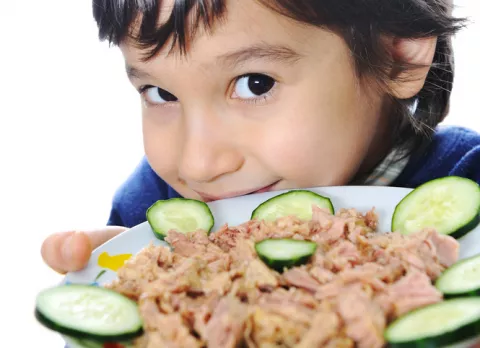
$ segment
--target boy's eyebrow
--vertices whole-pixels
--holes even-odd
[[[249,46],[238,50],[217,56],[217,63],[224,65],[230,65],[234,66],[253,60],[264,60],[288,63],[293,63],[302,58],[301,54],[286,46],[280,45],[274,45],[263,43],[255,45]]]
[[[302,58],[302,55],[287,46],[266,44],[262,43],[263,44],[254,45],[246,47],[230,52],[221,55],[216,58],[217,63],[223,65],[234,66],[253,60],[263,60],[287,63],[293,63]],[[130,80],[135,79],[151,79],[152,75],[142,70],[127,64],[125,67],[127,75]]]
[[[129,65],[126,65],[125,67],[127,75],[130,80],[135,79],[147,79],[152,77],[150,74],[144,71]]]

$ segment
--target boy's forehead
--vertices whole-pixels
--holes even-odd
[[[240,1],[226,1],[226,10],[225,17],[216,21],[211,30],[207,31],[203,25],[197,28],[191,40],[185,57],[180,57],[181,53],[176,49],[170,52],[169,49],[172,42],[168,42],[163,49],[157,54],[153,60],[175,60],[182,59],[186,60],[193,59],[198,63],[206,65],[218,65],[219,59],[226,62],[234,60],[235,56],[239,57],[256,51],[265,54],[270,53],[278,58],[292,59],[300,55],[308,47],[309,29],[302,25],[262,5],[254,0],[244,0]],[[126,39],[120,46],[128,65],[147,64],[142,59],[145,55],[145,51],[139,48],[134,39]],[[163,24],[170,17],[174,0],[170,0],[162,2],[159,20]],[[137,30],[140,21],[136,21],[137,27],[131,28],[134,34]]]

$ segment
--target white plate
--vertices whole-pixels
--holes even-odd
[[[69,283],[92,284],[92,283],[101,284],[108,283],[116,278],[115,270],[122,264],[124,260],[134,255],[151,242],[157,245],[166,244],[155,237],[148,223],[143,223],[125,232],[101,246],[94,251],[87,267],[80,272],[68,273],[63,281]],[[338,187],[310,188],[310,190],[331,198],[336,211],[342,208],[355,208],[364,213],[374,207],[379,215],[379,232],[389,232],[392,215],[395,207],[401,199],[409,193],[410,189],[386,187],[369,187],[344,186]],[[232,226],[240,224],[249,220],[252,212],[259,204],[268,199],[285,191],[277,191],[245,196],[208,203],[216,220],[213,232],[226,223]],[[480,253],[480,225],[460,240],[460,258],[469,257]]]
[[[62,283],[94,284],[99,285],[110,282],[116,278],[116,269],[122,265],[124,261],[137,253],[143,248],[153,242],[156,245],[167,245],[155,237],[148,223],[143,223],[125,232],[101,246],[93,252],[88,266],[80,272],[68,273]],[[379,232],[389,232],[392,215],[395,207],[411,190],[409,189],[385,187],[360,187],[348,186],[342,187],[313,188],[309,190],[331,198],[336,211],[342,208],[355,208],[361,212],[365,213],[374,207],[379,215]],[[286,191],[278,191],[245,196],[209,203],[210,207],[215,218],[215,224],[213,232],[226,223],[232,226],[240,224],[249,220],[252,212],[259,204],[270,198]],[[460,258],[469,257],[480,253],[480,225],[460,240]],[[64,337],[67,343],[73,348],[87,348],[87,345],[76,343]],[[463,343],[455,348],[469,347],[469,343]]]

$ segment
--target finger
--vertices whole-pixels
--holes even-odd
[[[84,232],[67,232],[55,234],[47,238],[43,244],[41,249],[41,253],[44,260],[51,268],[58,272],[63,274],[67,272],[80,270],[87,265],[92,249],[90,238]]]
[[[58,272],[63,274],[67,272],[77,271],[83,269],[87,264],[93,250],[112,238],[125,231],[124,227],[109,226],[104,228],[85,232],[68,232],[55,234],[47,238],[43,244],[41,249],[41,253],[44,260],[51,268]]]
[[[58,251],[60,243],[57,239],[62,238],[62,234],[58,233],[50,236],[42,243],[41,250],[41,255],[44,261],[49,267],[53,269],[59,273],[65,273],[65,269],[63,269],[62,264],[62,260]]]

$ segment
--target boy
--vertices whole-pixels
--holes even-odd
[[[453,60],[450,38],[462,25],[462,21],[451,18],[451,3],[447,0],[338,1],[334,0],[270,0],[124,1],[94,0],[94,12],[101,38],[119,46],[125,58],[129,79],[140,93],[143,106],[143,131],[146,156],[115,196],[108,226],[97,231],[60,233],[49,237],[42,246],[42,254],[47,264],[59,272],[79,270],[85,266],[93,249],[124,230],[144,221],[146,209],[157,200],[180,196],[208,201],[265,191],[318,186],[357,184],[414,187],[434,178],[449,175],[464,176],[480,182],[480,135],[467,129],[436,127],[446,117],[453,80]]]

